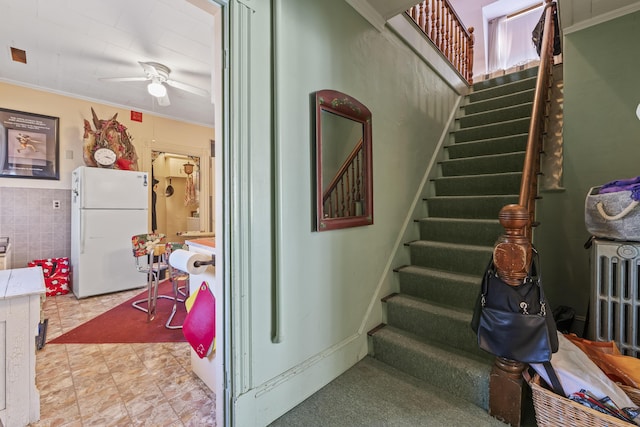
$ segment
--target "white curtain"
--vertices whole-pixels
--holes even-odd
[[[506,60],[507,68],[512,66],[525,64],[531,60],[535,60],[539,58],[532,41],[532,32],[541,16],[543,12],[543,8],[541,7],[519,15],[507,20],[507,31],[509,39],[509,49],[508,56]]]
[[[497,70],[505,69],[509,52],[509,44],[507,30],[507,16],[502,16],[489,21],[488,28],[488,64],[487,69],[489,73],[493,72]]]
[[[487,69],[489,73],[499,70],[506,69],[513,66],[525,64],[530,61],[538,59],[537,53],[531,39],[531,34],[537,23],[543,11],[542,7],[515,16],[511,18],[504,16],[490,20],[488,24],[488,54]]]

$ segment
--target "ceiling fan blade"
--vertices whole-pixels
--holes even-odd
[[[144,81],[149,80],[145,77],[141,77],[139,76],[137,77],[119,77],[103,78],[99,78],[100,81],[123,82],[132,81]]]
[[[170,101],[168,93],[161,97],[156,98],[159,106],[168,106],[170,105]]]
[[[179,89],[201,96],[205,97],[209,96],[209,92],[205,90],[188,84],[173,80],[166,80],[166,83],[170,86]]]

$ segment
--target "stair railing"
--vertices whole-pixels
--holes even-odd
[[[474,27],[466,28],[451,5],[447,0],[425,0],[410,8],[406,13],[417,25],[435,46],[448,60],[456,70],[469,84],[473,83]]]
[[[323,195],[324,212],[332,218],[356,216],[361,215],[363,207],[361,204],[363,197],[363,174],[364,160],[363,141],[361,138],[332,180]]]
[[[540,155],[543,149],[543,138],[547,124],[552,82],[554,37],[554,23],[553,14],[557,5],[551,0],[546,0],[544,29],[540,53],[540,59],[531,117],[518,204],[505,205],[499,213],[499,220],[506,233],[500,236],[494,248],[493,259],[498,274],[506,283],[516,286],[521,284],[526,276],[530,266],[532,257],[532,229],[535,225],[535,201],[538,196],[538,177],[540,170]],[[496,357],[490,379],[489,414],[513,426],[521,426],[524,395],[524,385],[522,373],[527,365],[520,362]]]

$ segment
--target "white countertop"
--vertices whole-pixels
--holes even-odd
[[[213,238],[199,238],[195,239],[189,239],[184,242],[191,248],[193,247],[214,255],[216,254],[215,239]]]
[[[46,292],[43,273],[41,267],[30,267],[24,268],[5,270],[0,270],[0,299],[44,293]]]

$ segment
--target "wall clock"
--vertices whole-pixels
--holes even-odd
[[[117,156],[115,152],[108,148],[103,147],[96,150],[94,154],[94,159],[98,165],[98,166],[108,168],[113,166],[116,161]]]

